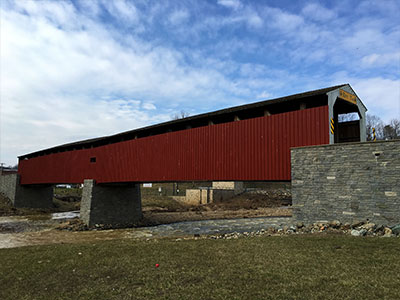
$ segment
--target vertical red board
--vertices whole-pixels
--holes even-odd
[[[247,181],[290,180],[290,148],[298,146],[329,144],[328,106],[318,107],[251,119],[190,129],[130,140],[93,148],[55,153],[19,161],[19,172],[22,184],[82,183],[84,179],[95,179],[98,183],[123,182],[193,181],[214,180],[240,180]],[[97,162],[90,162],[90,157],[95,157]]]

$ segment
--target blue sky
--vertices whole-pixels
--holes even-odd
[[[400,1],[344,1],[243,1],[239,0],[179,1],[111,1],[107,0],[57,1],[14,1],[2,0],[1,4],[0,125],[0,162],[14,165],[20,155],[67,142],[115,133],[170,120],[172,115],[182,110],[195,114],[320,88],[342,83],[350,83],[372,114],[378,115],[385,121],[400,117]]]

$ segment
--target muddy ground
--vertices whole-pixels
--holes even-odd
[[[268,217],[273,216],[277,217],[286,216],[291,216],[291,195],[286,191],[255,191],[253,192],[245,193],[219,203],[213,203],[196,206],[186,206],[179,203],[175,203],[172,208],[164,202],[158,202],[162,205],[155,206],[151,199],[143,199],[143,211],[144,219],[143,221],[145,225],[154,225],[171,223],[185,221],[189,221],[213,219],[247,218],[254,217]]]
[[[213,203],[197,206],[189,206],[175,200],[167,196],[146,196],[142,197],[143,219],[136,226],[149,226],[186,221],[193,221],[213,219],[249,218],[260,217],[278,217],[291,216],[291,202],[290,193],[286,190],[254,190],[219,203]],[[49,209],[34,209],[14,208],[9,200],[0,195],[0,216],[16,216],[27,217],[31,221],[22,223],[33,227],[33,228],[42,226],[41,222],[48,225],[47,221],[53,213],[69,211],[79,211],[80,203],[80,198],[74,190],[70,196],[65,192],[56,194],[54,200],[54,207]],[[63,229],[78,230],[86,229],[76,221],[61,221],[52,222],[55,226]],[[0,226],[0,233],[9,232],[13,230],[4,222]],[[16,232],[25,231],[31,231],[32,229],[17,228]],[[57,225],[57,222],[62,224]]]
[[[80,198],[63,196],[54,198],[54,207],[50,209],[24,209],[12,207],[10,201],[0,195],[0,249],[34,245],[58,243],[73,243],[81,241],[113,239],[118,238],[146,238],[155,235],[151,231],[156,225],[167,226],[161,224],[170,224],[178,227],[183,224],[196,227],[196,221],[212,223],[215,221],[203,221],[222,219],[226,219],[227,222],[247,222],[254,223],[254,218],[260,221],[262,217],[280,217],[291,216],[290,197],[285,193],[276,194],[266,191],[259,193],[249,193],[238,196],[222,203],[214,203],[198,206],[189,206],[174,200],[170,197],[164,196],[146,196],[142,198],[143,219],[132,227],[140,228],[120,229],[113,230],[108,226],[98,225],[91,230],[78,219],[79,214]],[[273,218],[264,218],[265,222],[270,222]],[[59,213],[65,210],[69,213]]]

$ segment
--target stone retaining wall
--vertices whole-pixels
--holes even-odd
[[[18,174],[11,174],[7,175],[0,175],[0,193],[10,199],[12,203],[15,207],[40,208],[49,208],[53,206],[53,187],[50,185],[40,185],[22,186],[19,184],[20,178]]]
[[[14,205],[17,186],[17,183],[19,179],[19,175],[17,174],[9,174],[5,175],[1,174],[0,177],[0,193],[11,200]]]
[[[353,222],[357,220],[366,220],[385,225],[392,225],[400,223],[400,140],[375,142],[327,145],[295,148],[291,150],[292,184],[293,217],[299,221],[309,223],[336,220],[343,222]]]

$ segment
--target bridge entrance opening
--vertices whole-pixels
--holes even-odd
[[[338,99],[334,106],[335,123],[336,125],[334,131],[334,143],[342,143],[359,142],[361,141],[360,122],[361,115],[357,106],[341,99]]]

